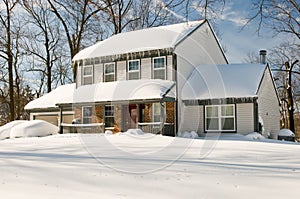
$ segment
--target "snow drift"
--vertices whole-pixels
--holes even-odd
[[[27,121],[18,125],[14,126],[16,127],[11,128],[10,134],[10,138],[25,137],[41,137],[50,135],[57,134],[59,129],[58,127],[52,124],[42,120],[34,120],[30,121]]]
[[[16,126],[25,122],[27,121],[25,120],[17,120],[10,122],[0,127],[0,140],[10,138],[11,129]]]

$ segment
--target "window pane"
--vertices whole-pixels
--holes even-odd
[[[153,60],[154,66],[154,68],[161,68],[165,67],[165,59],[163,58],[156,58]]]
[[[221,112],[222,116],[233,116],[234,115],[233,111],[234,113],[233,106],[222,106],[221,108],[222,108],[221,110],[222,114]]]
[[[112,75],[105,75],[105,82],[110,82],[115,81],[115,77],[113,73]]]
[[[217,106],[215,107],[206,107],[206,116],[209,117],[218,117],[218,107]]]
[[[128,66],[129,71],[132,71],[139,70],[139,61],[129,61],[129,68]]]
[[[105,116],[113,116],[114,114],[114,106],[105,106]]]
[[[114,117],[105,117],[105,127],[114,127]]]
[[[84,75],[83,73],[84,77],[86,75],[92,75],[92,67],[84,67],[84,72],[83,70]]]
[[[115,68],[114,64],[106,64],[105,67],[105,74],[114,73],[115,72]]]
[[[207,118],[206,120],[207,130],[217,130],[215,131],[219,130],[219,119],[217,118]]]
[[[86,85],[94,83],[92,81],[92,77],[84,77],[83,80],[83,84]]]
[[[139,73],[137,72],[132,73],[132,72],[128,74],[128,79],[130,80],[134,80],[139,79]]]
[[[90,124],[91,122],[91,118],[83,118],[83,124]]]
[[[220,129],[225,130],[234,130],[234,118],[222,118],[221,122],[222,128]]]
[[[165,69],[162,69],[158,70],[154,70],[153,73],[153,78],[156,79],[160,79],[165,80]]]
[[[91,117],[92,113],[92,107],[83,107],[83,117]]]

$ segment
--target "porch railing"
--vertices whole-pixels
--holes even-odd
[[[143,132],[147,133],[160,134],[170,136],[174,136],[174,124],[172,123],[164,123],[162,129],[161,127],[161,123],[159,122],[152,122],[150,123],[138,123],[138,128],[139,128],[144,131]]]

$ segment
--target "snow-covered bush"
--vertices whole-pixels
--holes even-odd
[[[291,130],[287,129],[281,129],[279,132],[278,136],[284,136],[295,137],[295,135]]]
[[[266,138],[262,135],[256,132],[252,132],[254,133],[247,134],[245,137],[252,140],[262,140]]]
[[[126,133],[125,131],[125,134],[134,135],[144,135],[144,132],[140,129],[128,129]]]
[[[187,131],[183,133],[179,132],[178,133],[178,137],[189,138],[194,139],[198,137],[198,135],[195,131],[187,132]]]

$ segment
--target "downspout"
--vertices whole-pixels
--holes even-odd
[[[60,116],[59,129],[59,133],[62,134],[63,134],[63,128],[62,124],[63,120],[63,108],[64,107],[60,106]]]

